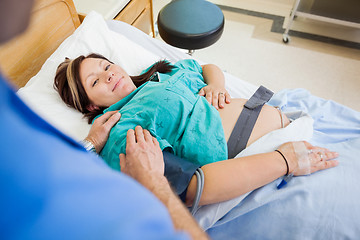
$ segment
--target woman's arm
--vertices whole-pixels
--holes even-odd
[[[205,81],[208,85],[199,91],[199,95],[202,96],[206,97],[207,101],[211,104],[216,108],[221,108],[225,107],[225,103],[230,103],[231,99],[231,98],[226,89],[225,88],[225,80],[224,75],[220,68],[213,64],[209,64],[205,65],[202,65],[203,75]]]
[[[208,164],[202,167],[205,176],[204,187],[200,201],[200,205],[205,205],[228,200],[239,196],[264,185],[276,179],[281,176],[285,175],[286,171],[286,166],[281,156],[276,152],[253,155],[246,157],[232,159]],[[197,178],[193,177],[190,182],[186,197],[186,205],[191,205],[195,196],[196,188]]]
[[[287,166],[284,159],[279,153],[274,151],[274,152],[259,154],[212,163],[202,167],[205,177],[205,181],[203,193],[200,201],[200,205],[204,205],[228,200],[239,196],[269,183],[286,174],[287,170]],[[309,153],[310,160],[310,173],[336,166],[339,163],[335,160],[327,161],[337,157],[337,153],[305,143],[308,150],[314,150]],[[279,149],[287,160],[289,167],[289,173],[296,175],[302,174],[299,170],[297,157],[291,143],[287,143],[282,145]],[[197,178],[195,176],[191,179],[186,196],[186,204],[191,205],[195,195]],[[317,150],[321,150],[323,154],[319,155]]]

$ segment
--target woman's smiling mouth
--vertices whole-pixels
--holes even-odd
[[[123,80],[123,76],[118,80],[117,80],[112,90],[113,91],[117,88],[121,80],[122,78]]]

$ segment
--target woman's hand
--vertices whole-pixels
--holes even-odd
[[[213,105],[216,109],[223,108],[225,107],[225,103],[229,104],[231,100],[230,93],[229,95],[227,91],[225,88],[225,78],[223,73],[221,69],[217,66],[213,64],[207,64],[202,66],[204,80],[208,85],[203,88],[199,91],[199,95],[205,97],[209,103],[209,104]]]
[[[97,153],[101,151],[105,144],[108,139],[110,131],[114,125],[118,122],[121,116],[121,114],[117,111],[110,111],[96,119],[92,125],[88,135],[85,139],[93,143]]]
[[[289,173],[296,175],[294,176],[307,175],[313,173],[317,171],[326,169],[334,167],[338,165],[338,161],[332,159],[338,157],[338,153],[329,150],[325,148],[314,146],[309,143],[305,141],[304,142],[300,142],[286,143],[280,146],[278,150],[282,152],[287,160],[289,165]]]
[[[225,103],[229,104],[231,102],[231,98],[230,95],[225,88],[226,87],[221,87],[217,86],[214,84],[209,84],[200,90],[198,94],[205,97],[209,103],[209,104],[213,105],[216,109],[223,108],[225,107]]]
[[[135,130],[132,129],[128,130],[126,140],[126,154],[120,154],[119,157],[120,161],[121,171],[132,177],[148,188],[153,187],[148,185],[151,183],[153,177],[157,178],[161,176],[162,178],[164,175],[164,163],[162,151],[156,138],[152,137],[149,131],[144,129],[140,126],[136,126]]]

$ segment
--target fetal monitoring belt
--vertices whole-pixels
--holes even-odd
[[[248,140],[261,110],[264,104],[269,101],[272,96],[273,96],[273,92],[262,86],[260,86],[257,90],[252,96],[245,104],[243,109],[238,119],[227,144],[228,146],[228,157],[233,158],[246,147]],[[192,207],[190,209],[191,214],[194,215],[198,209],[198,207],[202,193],[204,185],[204,174],[200,167],[198,168],[195,173],[197,180],[197,185],[196,192]]]
[[[233,158],[244,149],[245,149],[255,124],[262,108],[265,103],[268,102],[273,95],[273,92],[266,88],[261,85],[246,103],[239,117],[231,134],[227,144],[228,148],[228,159]]]

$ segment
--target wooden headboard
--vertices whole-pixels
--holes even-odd
[[[0,46],[0,61],[1,71],[19,88],[25,85],[32,76],[36,75],[45,61],[58,47],[67,37],[73,33],[80,23],[74,4],[71,0],[36,0],[29,27],[25,33],[17,37],[11,41],[5,44]]]

